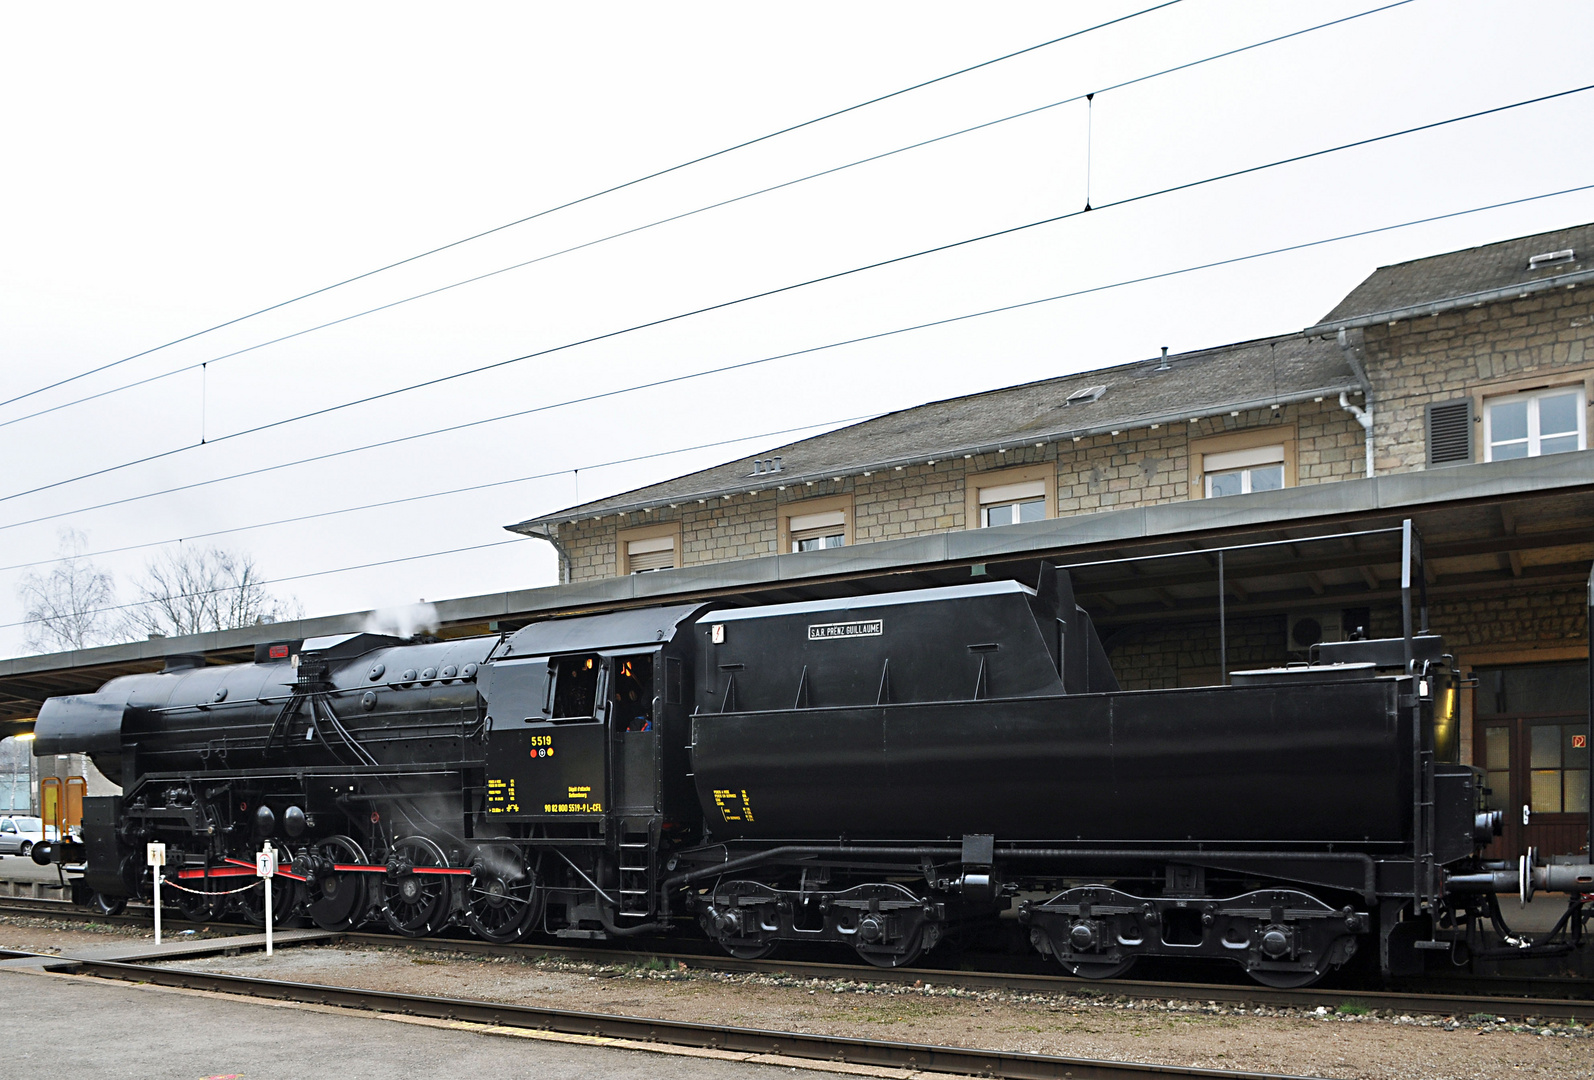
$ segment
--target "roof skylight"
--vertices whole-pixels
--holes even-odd
[[[1528,270],[1536,270],[1546,266],[1556,265],[1574,261],[1576,257],[1575,250],[1569,248],[1556,251],[1538,254],[1531,257],[1528,264]]]

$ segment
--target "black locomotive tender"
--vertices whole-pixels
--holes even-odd
[[[125,794],[85,800],[82,843],[39,845],[40,856],[81,868],[76,895],[105,909],[152,892],[145,843],[167,844],[165,875],[191,917],[215,918],[230,906],[263,921],[252,855],[269,842],[290,872],[276,878],[276,912],[338,930],[372,919],[417,937],[461,921],[484,939],[628,937],[696,926],[734,956],[765,957],[783,942],[831,941],[884,968],[907,964],[944,939],[1026,928],[1032,945],[1081,977],[1116,977],[1142,956],[1229,959],[1269,986],[1306,985],[1370,947],[1387,975],[1484,948],[1486,919],[1512,955],[1559,955],[1580,944],[1582,893],[1594,887],[1588,864],[1484,864],[1477,853],[1499,831],[1499,814],[1482,810],[1481,773],[1458,763],[1454,679],[1438,638],[1413,629],[1413,534],[1408,524],[1405,636],[1319,646],[1310,665],[1233,674],[1228,686],[1123,692],[1066,572],[1044,566],[1036,589],[1011,580],[737,610],[692,603],[538,622],[506,636],[426,643],[362,634],[259,646],[253,665],[207,666],[177,658],[164,673],[116,678],[95,694],[49,699],[37,719],[36,754],[86,752]],[[1501,924],[1496,890],[1570,892],[1568,917],[1551,940],[1529,945]]]

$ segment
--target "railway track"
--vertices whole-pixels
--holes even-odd
[[[255,997],[406,1015],[499,1028],[539,1031],[609,1040],[643,1050],[660,1044],[782,1059],[781,1065],[805,1060],[1016,1080],[1168,1080],[1179,1076],[1212,1080],[1308,1080],[1287,1074],[1196,1068],[880,1040],[655,1019],[300,983],[146,965],[95,961],[63,961],[50,969],[85,975]]]
[[[540,957],[604,965],[624,963],[633,958],[654,958],[704,971],[766,975],[783,974],[797,978],[858,983],[910,985],[917,981],[967,989],[1075,995],[1142,1000],[1174,1000],[1285,1007],[1306,1010],[1352,1006],[1394,1013],[1467,1017],[1482,1013],[1518,1020],[1529,1016],[1594,1023],[1594,988],[1582,981],[1552,988],[1558,996],[1547,996],[1541,984],[1511,994],[1491,985],[1489,993],[1464,994],[1401,990],[1372,990],[1328,988],[1278,989],[1249,984],[1194,983],[1136,979],[1086,980],[1057,975],[922,968],[879,969],[857,965],[789,960],[745,960],[679,948],[682,942],[672,942],[665,948],[638,946],[602,947],[526,943],[502,946],[470,937],[410,938],[392,934],[349,931],[338,934],[334,942],[533,960]],[[124,925],[149,925],[151,918],[138,912],[107,917],[62,901],[0,899],[0,914],[61,918]],[[163,918],[166,927],[187,928],[215,925]]]

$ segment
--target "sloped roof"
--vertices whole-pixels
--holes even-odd
[[[1359,388],[1358,380],[1331,336],[1337,330],[1436,312],[1594,280],[1594,222],[1378,268],[1318,324],[1296,334],[1250,341],[1168,357],[1168,371],[1155,360],[1101,369],[924,404],[662,482],[507,526],[527,534],[545,525],[745,491],[861,473],[958,454],[987,453],[1024,444],[1254,407]],[[752,459],[781,457],[781,473],[754,476]],[[1068,395],[1100,384],[1108,387],[1098,400],[1067,404]],[[1571,249],[1573,258],[1530,268],[1532,257]]]
[[[1507,298],[1493,293],[1532,292],[1594,278],[1594,223],[1590,223],[1378,268],[1308,333],[1407,317],[1471,303]],[[1529,269],[1532,258],[1568,250],[1575,254],[1571,260],[1545,263],[1536,269]]]
[[[999,449],[1279,403],[1355,389],[1358,383],[1335,342],[1294,335],[1262,339],[1167,357],[1166,369],[1158,358],[938,401],[896,412],[659,483],[507,526],[514,531],[527,532],[538,526],[638,510],[693,499],[842,476],[957,455],[994,452]],[[780,456],[781,473],[754,475],[752,460]],[[1104,385],[1100,398],[1068,402],[1069,395]]]

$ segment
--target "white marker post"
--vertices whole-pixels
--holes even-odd
[[[277,857],[274,848],[269,844],[257,854],[256,865],[257,876],[264,880],[265,953],[268,958],[273,955],[273,914],[272,879],[277,871]]]
[[[162,873],[166,860],[166,847],[163,842],[147,843],[147,865],[152,867],[155,939],[156,946],[160,946],[162,941],[162,908],[161,891]]]

